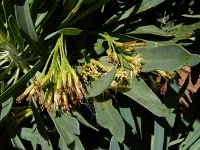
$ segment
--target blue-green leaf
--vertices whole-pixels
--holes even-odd
[[[117,66],[118,65],[114,66],[112,70],[106,74],[104,75],[99,79],[93,82],[89,85],[87,86],[87,90],[88,94],[87,97],[90,98],[88,97],[93,97],[97,96],[101,94],[107,89],[108,89],[108,88],[112,82],[115,76],[116,70],[117,70]]]
[[[25,150],[25,148],[22,142],[16,132],[14,127],[12,126],[11,121],[10,123],[8,119],[6,119],[6,127],[12,143],[14,148],[16,149]]]
[[[38,129],[38,131],[40,134],[39,138],[40,136],[41,145],[42,149],[47,149],[52,150],[53,148],[50,140],[44,123],[41,115],[42,115],[39,110],[39,108],[38,108],[35,100],[34,99],[31,103],[31,107],[33,112],[33,116],[35,120],[37,129]]]
[[[79,135],[80,133],[79,124],[78,119],[77,121],[74,117],[64,114],[57,114],[57,116],[55,112],[51,113],[49,113],[53,121],[60,136],[61,137],[60,142],[61,142],[60,145],[62,147],[68,147],[70,149],[74,149],[74,150],[78,149],[83,150],[84,148],[79,139],[75,134]]]
[[[12,32],[14,37],[15,37],[15,39],[17,42],[22,52],[24,49],[24,44],[22,36],[17,23],[14,17],[13,16],[9,16],[8,20],[10,28]]]
[[[78,35],[83,31],[77,28],[64,28],[60,30],[59,30],[48,35],[45,39],[45,40],[49,39],[58,34],[69,35]]]
[[[101,39],[97,39],[97,43],[96,41],[94,48],[95,52],[99,55],[103,53],[105,50],[104,46],[103,48],[103,42],[106,40]]]
[[[164,128],[161,126],[155,121],[154,122],[154,129],[153,144],[153,150],[159,150],[163,149],[164,139]]]
[[[37,128],[29,128],[23,127],[25,128],[21,128],[19,133],[21,138],[25,139],[26,140],[30,141],[37,144],[41,144],[42,143],[40,137],[41,136],[38,131]]]
[[[73,111],[73,115],[76,116],[76,117],[79,121],[80,122],[84,125],[97,131],[100,131],[98,129],[93,126],[89,123],[87,122],[89,121],[85,120],[85,118],[77,111]]]
[[[131,81],[130,89],[119,89],[123,94],[129,97],[141,105],[145,108],[147,109],[155,115],[160,117],[169,116],[167,115],[171,114],[171,110],[168,109],[161,101],[158,97],[146,84],[141,78],[136,78],[134,75]]]
[[[29,6],[29,1],[27,0],[22,0],[20,1],[15,1],[15,12],[18,24],[22,31],[26,33],[30,38],[36,42],[40,39],[38,37],[34,26],[32,20],[30,13]]]
[[[54,122],[61,127],[62,127],[62,130],[67,130],[69,133],[79,135],[80,133],[79,124],[78,120],[73,117],[69,115],[65,114],[56,115],[55,111],[54,113],[49,113]]]
[[[191,54],[182,47],[178,45],[170,45],[166,46],[162,46],[154,48],[141,48],[136,51],[137,53],[141,54],[141,56],[144,62],[144,66],[142,68],[142,72],[149,72],[154,70],[158,70],[173,71],[178,69],[184,66],[184,65],[193,66],[198,64],[199,62],[200,64],[200,55],[195,54]],[[177,58],[178,56],[178,60]]]
[[[110,150],[120,150],[120,148],[117,140],[113,137],[112,137],[110,142],[109,149]]]
[[[2,123],[2,122],[7,116],[10,111],[11,108],[13,103],[13,97],[10,98],[6,101],[3,103],[2,104],[2,108],[0,110],[0,123]]]
[[[155,35],[169,37],[167,36],[172,36],[172,34],[166,32],[153,25],[147,25],[145,26],[140,26],[134,30],[127,33],[128,34],[151,34]]]
[[[125,125],[122,118],[117,110],[117,109],[114,108],[112,104],[112,100],[110,98],[109,100],[103,101],[94,101],[94,105],[95,109],[97,122],[103,127],[109,130],[113,136],[117,141],[122,142],[124,140],[125,132]]]

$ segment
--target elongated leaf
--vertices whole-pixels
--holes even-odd
[[[138,3],[125,11],[125,12],[122,13],[118,12],[116,16],[116,14],[111,17],[107,22],[106,24],[109,23],[113,23],[113,20],[115,24],[116,21],[120,21],[129,17],[135,14],[140,13],[149,9],[163,2],[164,1],[166,0],[141,0],[143,1],[138,1]]]
[[[71,11],[65,19],[61,24],[60,27],[63,27],[68,25],[68,24],[77,12],[81,6],[83,1],[84,0],[78,0],[77,4],[76,5]]]
[[[169,147],[175,145],[184,141],[184,138],[180,138],[182,139],[179,139],[172,141],[169,143]]]
[[[112,0],[100,0],[102,1],[98,1],[92,4],[91,7],[87,8],[89,9],[84,10],[84,12],[77,15],[69,24],[71,25],[77,22],[82,19],[96,10],[100,8],[107,3],[111,1]]]
[[[11,124],[7,118],[6,120],[6,127],[12,143],[14,148],[16,149],[25,150],[25,148],[19,137],[16,132],[15,129]]]
[[[113,137],[112,137],[110,142],[109,149],[110,150],[120,150],[120,148],[117,140]]]
[[[82,30],[75,28],[64,28],[60,30],[52,33],[48,35],[45,39],[46,40],[51,38],[57,34],[72,35],[79,35],[82,31]]]
[[[4,102],[14,94],[20,86],[24,84],[29,81],[32,76],[33,78],[33,76],[43,64],[44,62],[43,60],[39,60],[34,66],[32,69],[31,69],[23,76],[12,86],[10,87],[0,95],[0,104],[2,104]]]
[[[167,36],[172,36],[172,34],[165,32],[157,27],[153,25],[148,25],[144,26],[140,26],[134,30],[127,33],[128,34],[150,34],[162,36],[169,37]]]
[[[20,1],[15,1],[15,12],[17,20],[18,23],[22,31],[24,31],[30,38],[36,42],[39,40],[39,39],[35,30],[35,28],[32,21],[31,14],[30,16],[29,4],[28,0],[24,0]]]
[[[139,13],[147,10],[156,6],[161,3],[165,1],[166,0],[142,0],[142,2],[138,4],[140,6],[138,10],[137,9],[137,13]]]
[[[76,119],[68,115],[60,114],[62,115],[56,116],[55,112],[53,113],[49,113],[53,121],[60,136],[62,141],[60,141],[62,145],[59,145],[63,147],[68,147],[70,149],[74,149],[74,150],[78,149],[83,150],[84,148],[79,139],[75,134],[80,134],[79,123]]]
[[[26,127],[22,128],[21,127],[20,133],[20,137],[24,139],[32,142],[37,144],[41,144],[40,136],[41,136],[36,128],[35,129],[29,128],[24,128]]]
[[[103,127],[109,130],[113,136],[117,141],[122,142],[124,140],[125,132],[125,126],[122,118],[119,113],[112,105],[112,100],[110,99],[108,100],[99,102],[95,101],[94,100],[94,105],[95,109],[97,122]]]
[[[12,32],[14,37],[15,37],[15,39],[19,45],[20,48],[23,52],[24,48],[24,44],[23,39],[21,34],[17,23],[14,17],[13,16],[9,16],[8,20],[10,28]]]
[[[2,108],[0,110],[0,123],[2,123],[2,122],[7,116],[10,111],[11,108],[13,103],[13,97],[10,98],[6,101],[3,103],[2,104]]]
[[[173,27],[169,30],[175,30],[174,33],[175,31],[174,35],[175,34],[177,42],[179,40],[187,39],[193,36],[195,32],[195,30],[200,28],[200,22],[195,22],[197,23],[189,24],[184,25],[186,24],[179,24]]]
[[[153,149],[155,150],[159,150],[163,149],[164,139],[164,128],[161,126],[155,121],[154,124],[154,135],[153,140],[154,138],[153,143]]]
[[[144,61],[144,65],[142,68],[142,72],[149,72],[155,70],[159,70],[157,69],[168,71],[173,71],[178,69],[184,66],[184,65],[193,66],[198,64],[199,62],[200,64],[200,55],[195,54],[191,54],[182,47],[178,45],[171,45],[167,46],[163,46],[154,48],[141,48],[137,50],[138,51],[136,52],[141,54]]]
[[[93,126],[89,123],[88,123],[86,119],[85,121],[85,119],[79,112],[75,111],[73,111],[73,115],[75,115],[78,120],[84,125],[97,131],[100,131],[98,129]]]
[[[54,113],[48,113],[52,116],[51,117],[56,124],[60,125],[63,129],[68,130],[69,133],[75,134],[79,135],[80,133],[79,124],[78,120],[73,117],[69,115],[64,114],[56,115],[55,111]]]
[[[38,108],[36,103],[34,99],[31,103],[31,107],[33,112],[33,116],[34,116],[38,131],[40,135],[41,146],[43,149],[47,149],[52,150],[53,148],[50,140],[48,136],[48,134],[43,121],[42,118],[42,117],[39,111],[39,108]]]
[[[200,114],[199,116],[195,121],[193,125],[193,131],[190,131],[189,134],[185,140],[180,146],[181,150],[186,150],[188,149],[195,143],[200,139],[200,120],[199,122]]]
[[[200,138],[196,141],[194,141],[196,142],[192,144],[190,148],[190,150],[198,150],[200,147]]]
[[[97,43],[96,41],[94,48],[95,51],[98,55],[103,53],[105,50],[104,46],[103,48],[103,42],[106,40],[101,39],[97,39]]]
[[[114,66],[112,70],[105,75],[104,75],[99,79],[93,82],[89,85],[87,86],[87,90],[88,94],[87,97],[90,98],[88,97],[93,97],[97,96],[101,94],[109,87],[113,80],[114,79],[117,68],[117,64],[116,66]]]
[[[120,107],[120,109],[119,107],[120,113],[124,120],[132,127],[135,132],[136,128],[132,113],[130,108],[124,108]]]
[[[200,14],[192,15],[187,14],[183,14],[182,16],[190,18],[200,18]]]
[[[123,94],[129,97],[147,109],[155,115],[161,117],[168,116],[171,112],[160,100],[157,96],[146,84],[141,78],[136,78],[135,75],[132,79],[130,87],[130,89],[119,89]]]
[[[60,150],[70,150],[66,145],[63,139],[61,137],[59,138],[59,142],[58,146]]]

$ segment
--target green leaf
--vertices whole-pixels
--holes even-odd
[[[47,149],[52,150],[53,148],[51,142],[49,138],[48,133],[45,127],[45,124],[44,123],[41,115],[43,114],[40,113],[40,109],[38,108],[35,100],[34,99],[31,103],[31,106],[33,113],[34,118],[37,126],[36,126],[40,134],[39,138],[40,136],[41,145],[42,149]]]
[[[62,140],[62,141],[59,142],[65,142],[60,144],[62,144],[62,147],[68,147],[70,149],[75,149],[73,150],[80,149],[80,150],[84,149],[84,148],[81,143],[79,139],[75,134],[79,135],[80,134],[79,123],[74,117],[68,115],[62,114],[57,113],[57,116],[55,112],[51,113],[49,113],[53,121],[60,136]]]
[[[32,78],[34,74],[38,71],[41,66],[42,68],[42,66],[44,62],[44,60],[40,59],[42,60],[40,60],[35,64],[33,68],[32,68],[24,75],[13,85],[10,87],[0,95],[0,104],[1,104],[7,100],[8,98],[12,97],[15,92],[15,90],[16,92],[18,88],[30,80],[30,78]]]
[[[181,150],[186,150],[190,148],[190,147],[194,145],[193,144],[197,145],[195,144],[200,138],[200,120],[199,122],[200,114],[195,121],[192,127],[194,129],[190,131],[187,137],[184,142],[180,145]]]
[[[29,128],[23,127],[25,128],[21,128],[20,132],[19,130],[20,137],[24,139],[25,140],[27,140],[37,144],[41,144],[42,143],[40,137],[41,136],[38,131],[37,128]]]
[[[155,121],[154,122],[154,129],[153,144],[153,150],[159,150],[163,149],[164,139],[164,130],[165,132],[164,128]]]
[[[79,121],[80,122],[84,125],[97,131],[99,131],[99,130],[87,122],[87,120],[85,120],[85,118],[77,111],[73,111],[73,115],[76,116],[76,117]]]
[[[60,150],[70,150],[66,145],[63,139],[61,137],[59,138],[59,142],[58,146]]]
[[[19,1],[14,1],[15,3],[15,12],[18,24],[19,24],[19,26],[23,32],[27,34],[30,38],[36,42],[39,40],[39,39],[35,30],[35,27],[34,27],[30,13],[29,6],[29,1],[27,0],[23,0]]]
[[[57,34],[72,35],[78,35],[83,31],[77,28],[64,28],[60,30],[59,30],[48,35],[45,39],[46,40],[51,38]]]
[[[97,43],[96,41],[94,48],[95,52],[99,55],[103,53],[105,50],[104,46],[103,48],[103,42],[106,40],[101,39],[97,39]]]
[[[15,37],[15,39],[19,45],[20,48],[23,52],[24,48],[24,44],[22,36],[17,23],[14,17],[13,16],[9,16],[8,20],[10,28],[12,32],[14,37]]]
[[[138,10],[137,9],[136,13],[139,13],[147,10],[156,6],[165,1],[166,0],[141,0],[143,1],[135,6],[136,7],[140,6]]]
[[[95,109],[97,122],[103,127],[109,130],[113,136],[117,141],[122,142],[124,140],[125,132],[125,125],[122,118],[117,110],[117,109],[114,108],[112,104],[112,100],[110,98],[109,100],[103,101],[94,101],[94,105]]]
[[[172,36],[172,34],[166,32],[153,25],[148,25],[144,26],[140,26],[138,27],[134,30],[127,33],[125,34],[150,34],[162,36],[169,37],[167,36]]]
[[[134,131],[136,128],[135,121],[134,121],[132,113],[130,108],[124,107],[120,107],[120,109],[119,107],[120,113],[123,118],[132,128]]]
[[[117,140],[113,137],[112,137],[110,142],[109,149],[110,150],[120,150],[120,148]]]
[[[172,32],[176,32],[174,34],[178,42],[178,40],[180,40],[187,39],[193,36],[195,32],[194,32],[195,30],[200,28],[200,22],[195,22],[197,23],[188,24],[184,25],[186,24],[179,24],[171,28],[170,30],[175,30]]]
[[[70,133],[73,134],[75,134],[79,135],[80,133],[79,124],[78,120],[71,116],[66,114],[60,114],[53,112],[55,113],[49,113],[54,122],[58,125],[62,127],[62,130],[66,130]]]
[[[182,138],[180,139],[179,139],[172,141],[169,143],[169,147],[180,143],[184,141],[185,139],[186,138]]]
[[[193,18],[200,18],[200,14],[192,15],[186,14],[181,15],[184,17]]]
[[[144,65],[141,71],[144,72],[149,72],[154,70],[158,70],[173,71],[178,69],[186,65],[191,66],[198,65],[196,64],[200,63],[200,55],[195,54],[191,54],[182,47],[178,45],[170,45],[168,46],[164,46],[153,48],[141,48],[136,51],[137,53],[141,54],[142,59],[143,57]]]
[[[8,119],[6,119],[6,127],[12,143],[14,148],[16,149],[25,150],[25,148],[22,142],[16,132],[14,127],[12,126],[11,121],[10,123]]]
[[[107,22],[106,24],[109,23],[115,23],[115,22],[123,20],[129,17],[147,10],[153,7],[154,7],[159,4],[165,1],[166,0],[142,0],[140,3],[139,0],[137,4],[126,10],[122,13],[121,12],[121,11],[111,17],[110,18]]]
[[[160,100],[157,96],[146,84],[141,78],[137,78],[134,76],[133,76],[130,87],[130,89],[119,89],[119,91],[123,93],[125,95],[129,97],[141,105],[145,108],[147,109],[155,115],[161,117],[168,116],[171,112]]]
[[[108,88],[112,82],[115,76],[115,74],[117,69],[117,65],[113,67],[111,71],[104,75],[99,79],[93,82],[89,85],[87,87],[87,91],[88,93],[87,97],[90,98],[88,97],[93,97],[97,96],[101,94],[107,89],[108,89]]]
[[[2,105],[0,111],[0,123],[4,122],[3,121],[7,116],[10,111],[11,108],[13,103],[13,97],[9,98],[8,100],[1,104]]]
[[[98,0],[97,2],[93,3],[90,7],[86,9],[81,13],[77,14],[77,15],[69,24],[71,25],[86,17],[87,15],[91,14],[91,13],[105,5],[107,3],[111,1],[112,0],[99,0],[101,1]]]
[[[83,0],[78,0],[77,4],[75,6],[64,20],[61,24],[60,27],[60,28],[64,27],[70,24],[69,22],[71,21],[74,16],[78,11],[82,4]]]

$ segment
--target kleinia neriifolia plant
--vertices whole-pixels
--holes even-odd
[[[58,39],[56,44],[49,57],[41,74],[39,78],[35,78],[32,83],[17,99],[18,102],[21,102],[26,96],[26,100],[30,102],[33,98],[38,102],[42,110],[46,107],[49,111],[53,110],[51,108],[51,104],[54,104],[54,107],[56,111],[58,111],[62,110],[62,111],[70,113],[73,106],[74,105],[79,106],[82,102],[84,98],[85,94],[85,90],[76,72],[69,63],[67,57],[67,52],[66,43],[62,34]]]

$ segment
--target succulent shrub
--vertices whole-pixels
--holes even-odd
[[[55,1],[39,0],[32,0],[12,1],[1,0],[0,7],[0,85],[1,92],[0,99],[0,136],[3,149],[84,149],[198,149],[200,136],[199,127],[199,104],[196,100],[198,92],[194,97],[190,113],[186,113],[182,119],[178,108],[178,102],[187,83],[179,90],[177,70],[184,66],[198,67],[200,60],[198,40],[199,40],[199,11],[197,7],[199,3],[193,0],[189,2],[185,0],[184,2],[157,0],[150,1],[108,0],[95,1],[83,0],[59,0]]]

